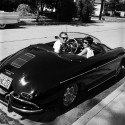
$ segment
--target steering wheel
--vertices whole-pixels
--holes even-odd
[[[66,52],[74,53],[75,54],[76,53],[78,48],[78,44],[77,40],[73,39],[69,39],[66,43],[66,50],[65,48]]]

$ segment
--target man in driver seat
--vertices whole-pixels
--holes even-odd
[[[77,55],[82,56],[83,56],[87,58],[94,56],[94,53],[92,49],[91,50],[91,45],[93,42],[93,38],[92,38],[88,36],[88,37],[85,38],[83,44],[84,49]]]
[[[59,53],[62,51],[64,45],[68,39],[68,34],[65,32],[61,32],[59,35],[58,39],[57,40],[54,44],[54,46],[53,44],[54,52]]]

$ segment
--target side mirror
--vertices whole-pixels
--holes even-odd
[[[59,36],[55,36],[55,39],[59,39]]]

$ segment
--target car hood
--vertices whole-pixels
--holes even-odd
[[[52,51],[50,51],[46,49],[42,46],[41,47],[35,46],[30,46],[18,52],[11,56],[10,56],[3,61],[0,66],[0,72],[12,78],[11,88],[18,94],[24,92],[29,93],[33,93],[37,91],[37,93],[43,93],[56,86],[60,84],[65,80],[71,77],[72,73],[72,71],[75,71],[75,69],[78,69],[76,63],[74,63],[70,60],[65,58],[65,59],[60,56]]]

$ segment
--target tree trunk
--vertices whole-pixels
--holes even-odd
[[[36,22],[40,21],[39,20],[40,10],[41,4],[41,0],[40,1],[36,1],[37,7],[37,13]]]
[[[39,8],[37,8],[37,11],[36,22],[39,22]]]
[[[102,0],[101,3],[100,13],[99,16],[99,20],[101,20],[102,16],[103,6],[104,8],[104,0]]]

